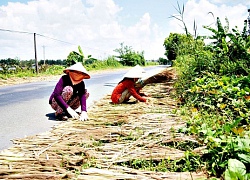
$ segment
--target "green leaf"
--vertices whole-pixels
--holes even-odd
[[[250,173],[245,174],[245,177],[243,177],[247,180],[249,180],[250,178]]]
[[[245,150],[250,149],[250,139],[238,138],[237,141],[238,141],[238,145],[237,149],[241,150]]]
[[[229,50],[228,49],[227,43],[224,37],[222,39],[222,46],[225,53],[228,53]]]
[[[231,176],[231,172],[235,174],[237,178],[238,177],[240,179],[244,178],[243,177],[246,173],[246,168],[244,164],[240,161],[236,159],[229,159],[228,164],[228,169],[230,173]]]
[[[80,55],[84,56],[83,52],[80,46],[78,46],[78,50]]]
[[[235,173],[232,172],[227,169],[225,172],[225,180],[238,180],[238,179]]]
[[[246,163],[250,163],[250,155],[242,154],[238,154],[238,156],[242,161]]]

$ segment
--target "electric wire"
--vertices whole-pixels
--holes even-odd
[[[4,29],[0,28],[0,31],[3,31],[15,33],[30,34],[35,34],[42,37],[56,41],[67,44],[73,45],[77,45],[77,44],[69,42],[62,40],[61,40],[47,36],[43,35],[39,33],[35,33],[23,31],[19,31],[15,30]],[[101,52],[108,53],[108,51],[103,50],[90,47],[82,46],[80,46],[88,49],[90,49]]]

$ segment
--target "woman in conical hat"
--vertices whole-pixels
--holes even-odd
[[[70,117],[75,118],[73,119],[87,120],[88,118],[87,112],[86,101],[89,95],[89,94],[85,88],[85,84],[83,80],[86,79],[90,79],[90,76],[87,71],[83,66],[82,63],[78,62],[64,70],[65,75],[62,76],[57,83],[49,99],[49,103],[51,106],[56,112],[55,114],[57,119],[62,120],[66,120]],[[81,114],[79,115],[75,110],[80,107],[81,105]]]
[[[126,73],[123,77],[123,78],[114,89],[112,93],[111,98],[112,102],[116,104],[122,103],[128,101],[131,95],[136,99],[140,101],[141,102],[146,102],[146,98],[145,98],[140,95],[145,95],[142,93],[140,93],[140,89],[136,89],[135,86],[136,81],[141,78],[143,77],[143,73],[145,73],[145,70],[138,65],[137,65],[134,67]]]

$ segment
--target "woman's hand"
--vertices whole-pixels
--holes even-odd
[[[88,116],[86,111],[82,111],[80,116],[80,120],[83,121],[88,120]]]
[[[76,111],[74,111],[70,106],[69,108],[68,106],[67,111],[73,119],[79,119],[79,116]]]

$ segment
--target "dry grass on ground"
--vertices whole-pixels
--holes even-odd
[[[200,172],[158,172],[134,169],[130,167],[125,167],[120,164],[134,160],[152,160],[159,161],[166,158],[172,160],[180,158],[184,156],[184,151],[166,145],[172,142],[196,142],[194,138],[177,133],[174,130],[184,126],[186,124],[179,117],[172,113],[172,110],[177,108],[176,103],[170,96],[171,85],[166,83],[160,83],[155,85],[148,85],[143,88],[144,92],[151,95],[148,99],[148,103],[135,103],[133,97],[129,104],[113,105],[110,100],[110,95],[108,95],[89,109],[89,113],[90,120],[83,122],[75,120],[70,120],[62,123],[49,132],[44,133],[22,139],[18,139],[14,140],[14,146],[1,152],[0,155],[0,179],[96,179],[106,180],[115,179],[172,179],[196,179],[205,177],[204,173]],[[197,148],[192,151],[199,152],[201,148]]]

